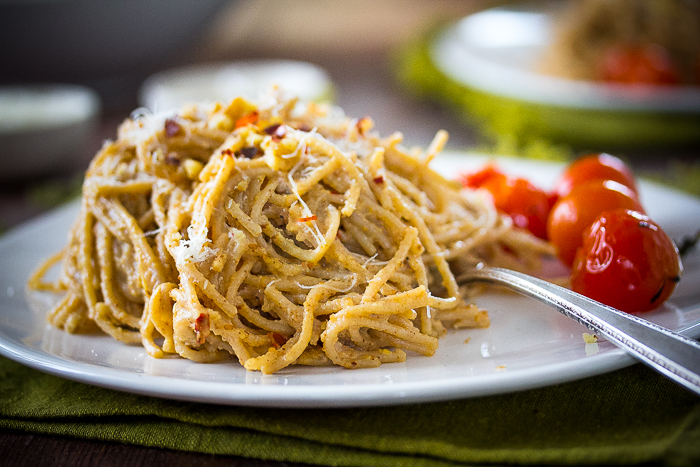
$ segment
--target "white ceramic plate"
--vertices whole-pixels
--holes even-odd
[[[384,365],[375,369],[348,370],[340,368],[291,367],[269,376],[246,371],[237,363],[200,364],[177,358],[160,360],[149,357],[141,347],[122,344],[105,335],[70,335],[47,325],[44,321],[51,295],[25,292],[25,282],[30,272],[43,258],[62,247],[78,206],[72,205],[27,224],[5,235],[0,241],[0,353],[33,368],[85,383],[160,397],[212,403],[273,407],[346,407],[425,402],[512,392],[574,380],[607,372],[630,365],[635,360],[606,341],[585,345],[582,335],[587,329],[540,303],[514,294],[489,294],[480,298],[479,303],[489,309],[492,324],[489,329],[453,331],[440,341],[440,347],[433,357],[410,355],[406,363]],[[687,263],[684,277],[672,298],[663,308],[646,315],[652,321],[691,336],[700,336],[700,255],[696,252]],[[649,213],[674,238],[696,231],[700,226],[700,200],[653,184],[641,183],[641,194]],[[557,165],[505,159],[500,162],[506,171],[528,177],[542,186],[547,186],[561,169]],[[433,166],[446,174],[453,175],[462,169],[479,167],[486,159],[482,157],[460,153],[441,155]]]
[[[439,70],[458,83],[493,94],[526,102],[570,108],[663,113],[697,114],[700,110],[700,86],[643,86],[571,80],[541,74],[537,71],[538,63],[552,38],[553,17],[565,2],[547,1],[486,10],[466,17],[442,31],[432,45],[430,52],[432,61]]]

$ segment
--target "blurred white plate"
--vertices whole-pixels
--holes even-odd
[[[100,110],[100,99],[94,91],[84,86],[54,85],[19,86],[0,86],[0,162],[2,166],[0,173],[0,179],[7,179],[47,173],[57,169],[70,169],[73,163],[86,159],[83,151],[97,126]]]
[[[551,40],[554,15],[566,2],[550,2],[529,3],[524,6],[502,7],[486,10],[466,17],[444,30],[433,43],[430,53],[434,64],[443,73],[455,81],[469,87],[496,95],[526,102],[569,108],[603,110],[699,114],[700,110],[700,86],[630,85],[571,80],[537,73],[537,64]]]
[[[453,331],[440,340],[440,347],[433,357],[410,355],[405,363],[383,365],[374,369],[349,370],[337,367],[318,368],[294,366],[271,375],[245,371],[237,362],[203,364],[181,359],[152,359],[141,347],[125,345],[104,335],[70,335],[47,325],[45,315],[52,297],[41,293],[25,293],[25,284],[30,271],[45,257],[61,248],[79,206],[74,204],[30,223],[4,236],[0,241],[0,354],[36,369],[85,383],[131,392],[166,398],[224,404],[273,407],[350,407],[424,402],[498,394],[546,386],[600,374],[631,365],[635,360],[608,342],[585,345],[581,334],[588,329],[540,303],[514,294],[487,294],[479,298],[479,304],[488,308],[492,322],[489,329]],[[687,264],[684,277],[669,304],[644,316],[649,320],[691,336],[700,336],[700,254],[696,253]],[[675,238],[700,228],[700,200],[649,183],[640,183],[641,195],[650,215]],[[526,176],[543,186],[549,184],[560,170],[558,165],[504,159],[501,166],[508,172]],[[487,159],[461,153],[439,156],[433,166],[451,177],[463,169],[480,166]]]
[[[241,96],[254,99],[261,94],[269,92],[273,85],[277,85],[286,92],[303,100],[312,100],[316,101],[330,99],[333,93],[332,83],[326,71],[311,63],[287,60],[251,60],[235,62],[198,65],[168,70],[149,77],[142,86],[140,94],[140,104],[154,112],[180,107],[184,104],[195,102],[227,101],[236,96]]]

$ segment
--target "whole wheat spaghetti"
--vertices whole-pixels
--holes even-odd
[[[428,164],[441,150],[448,135],[440,131],[426,153],[402,149],[400,133],[380,138],[369,118],[353,119],[334,107],[283,99],[278,91],[255,103],[239,97],[226,104],[190,106],[175,113],[134,115],[120,126],[117,139],[106,143],[93,160],[84,181],[81,210],[62,255],[46,262],[30,281],[31,288],[63,292],[63,298],[47,317],[52,325],[72,333],[98,328],[122,342],[142,344],[153,358],[178,355],[201,363],[236,358],[246,369],[272,373],[293,364],[317,365],[336,364],[350,369],[406,360],[406,351],[432,356],[447,327],[488,327],[488,313],[465,301],[452,272],[483,264],[533,270],[549,245],[514,227],[481,193],[463,190],[431,169]],[[45,272],[59,260],[62,268],[57,283],[44,283]]]

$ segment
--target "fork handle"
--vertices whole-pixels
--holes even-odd
[[[507,269],[484,267],[464,274],[458,278],[458,283],[483,282],[505,286],[511,289],[552,306],[562,313],[605,337],[614,344],[661,373],[700,395],[700,343],[643,319],[602,304],[570,290],[529,275]]]

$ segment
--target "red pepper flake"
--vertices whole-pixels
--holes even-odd
[[[165,164],[172,166],[179,166],[181,162],[180,158],[177,154],[173,153],[169,153],[165,156],[164,160]]]
[[[299,217],[298,222],[308,222],[317,220],[317,216],[316,215],[312,215],[312,216],[300,218]]]
[[[197,341],[200,345],[204,343],[209,332],[209,316],[201,312],[196,319],[194,324],[194,328],[196,336]]]
[[[384,177],[380,175],[381,176],[378,176],[373,179],[374,183],[379,184],[383,184],[384,182]]]
[[[227,149],[222,150],[222,152],[221,152],[223,156],[233,157],[234,155],[234,151],[229,148],[225,148]]]
[[[258,153],[258,148],[255,146],[248,146],[250,147],[245,147],[240,150],[240,155],[245,158],[250,159],[254,158]]]
[[[279,124],[274,124],[264,129],[265,133],[272,136],[273,141],[279,142],[285,136],[287,131],[285,125]]]
[[[165,128],[165,132],[168,137],[173,137],[182,131],[182,126],[176,121],[172,119],[166,119],[164,127]]]
[[[263,130],[263,132],[269,135],[271,135],[275,133],[279,128],[282,125],[278,123],[279,124],[274,124],[267,127]]]
[[[502,247],[504,252],[508,254],[515,255],[516,253],[516,251],[514,249],[507,245],[503,243],[500,243],[501,248]]]
[[[259,120],[259,115],[258,111],[253,111],[250,113],[245,115],[237,120],[235,124],[236,129],[249,125],[254,125]]]
[[[287,337],[275,332],[271,332],[267,334],[267,335],[270,340],[272,345],[275,349],[279,349],[282,346],[288,341]]]

